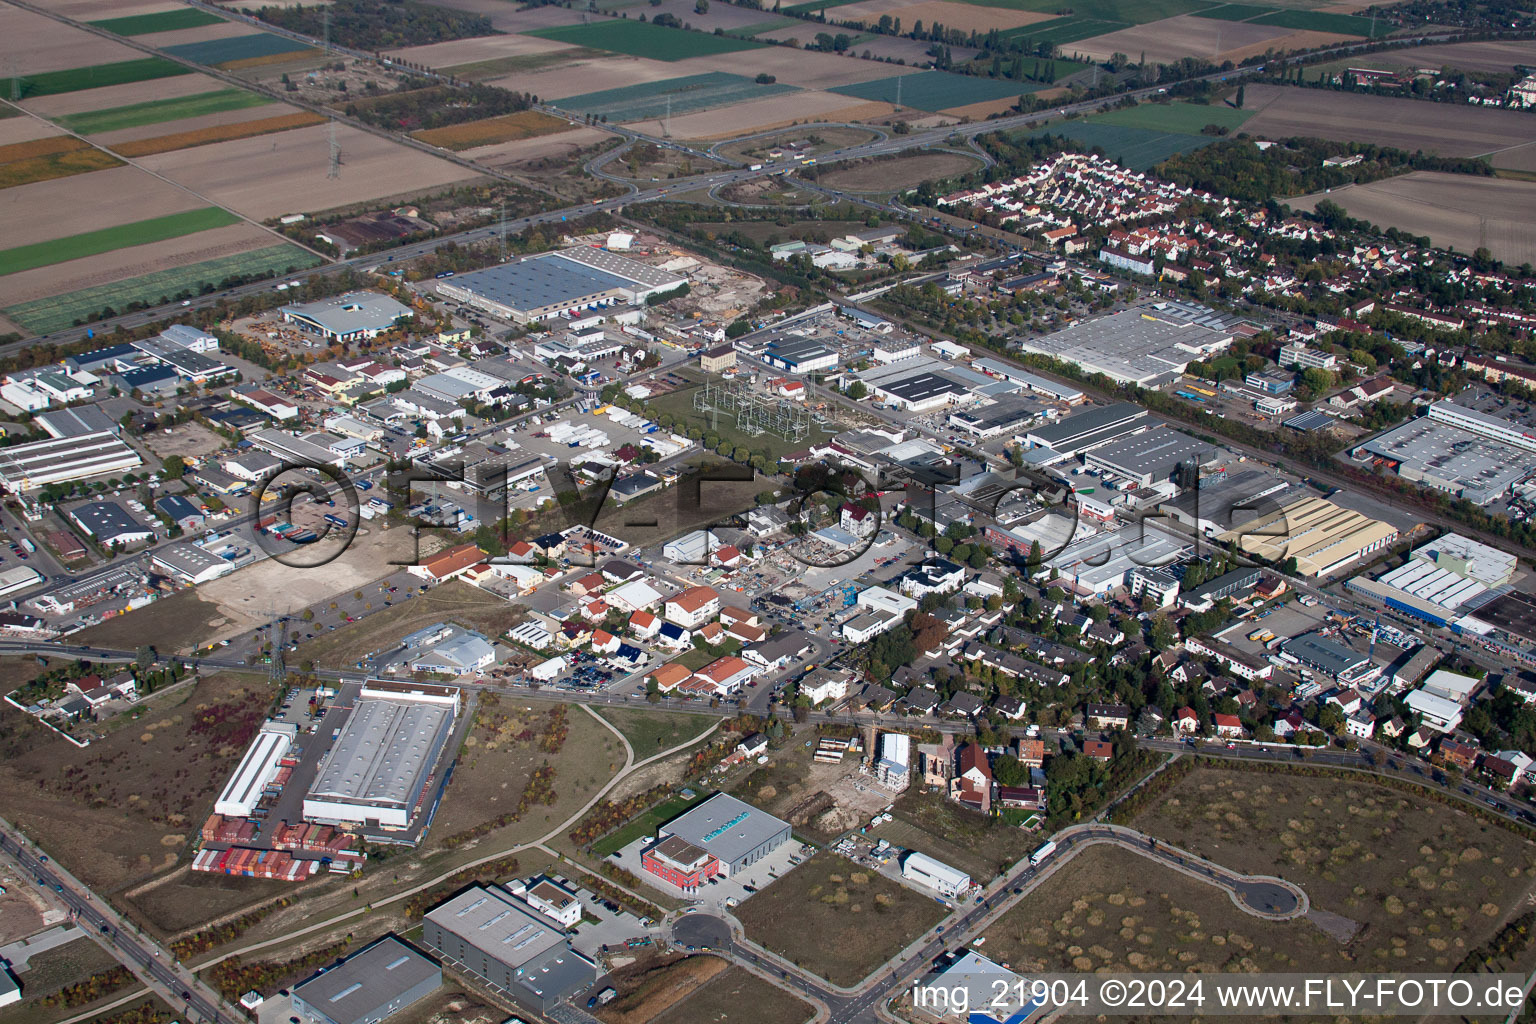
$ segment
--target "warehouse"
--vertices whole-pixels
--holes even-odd
[[[1047,408],[1041,402],[1028,398],[1016,397],[1001,400],[980,408],[951,413],[948,418],[948,425],[984,440],[1004,434],[1017,435],[1027,426],[1039,421]]]
[[[1129,573],[1134,569],[1172,565],[1191,551],[1190,543],[1180,536],[1144,522],[1141,526],[1131,526],[1112,532],[1093,535],[1090,530],[1077,524],[1075,532],[1089,534],[1085,538],[1073,540],[1054,555],[1047,558],[1045,565],[1065,587],[1102,596],[1125,584]],[[1047,553],[1056,545],[1052,544],[1044,546]]]
[[[293,988],[292,1007],[300,1017],[321,1024],[374,1024],[426,997],[442,985],[442,972],[439,966],[391,934],[387,935],[335,965],[324,968]]]
[[[1343,686],[1351,687],[1372,680],[1380,674],[1381,668],[1374,666],[1367,655],[1361,654],[1334,640],[1316,633],[1310,633],[1283,641],[1281,651],[1297,659],[1301,664],[1337,680]]]
[[[116,502],[94,502],[77,507],[69,513],[70,519],[103,547],[117,545],[126,546],[150,540],[154,535],[153,531],[137,521]]]
[[[1181,524],[1209,536],[1235,529],[1247,522],[1278,509],[1289,502],[1299,490],[1299,485],[1293,485],[1280,477],[1260,469],[1247,469],[1232,475],[1223,474],[1218,478],[1202,477],[1198,486],[1161,505],[1159,510]]]
[[[1486,506],[1506,496],[1517,483],[1536,473],[1536,456],[1462,428],[1460,415],[1453,424],[1429,417],[1414,418],[1355,447],[1351,454],[1362,462],[1373,460],[1395,470],[1401,478]]]
[[[426,786],[451,731],[458,708],[459,690],[448,687],[370,682],[364,687],[345,725],[323,758],[302,806],[304,819],[332,825],[367,824],[395,830],[409,829],[425,796]]]
[[[1070,405],[1081,404],[1085,399],[1084,393],[1069,385],[1056,382],[1024,370],[1014,365],[992,357],[981,357],[970,363],[974,369],[989,376],[1005,379],[1028,390]]]
[[[155,565],[170,574],[190,584],[195,585],[213,580],[229,573],[236,567],[232,562],[217,556],[193,544],[187,543],[161,548],[153,553],[152,560]]]
[[[284,467],[311,466],[329,466],[340,469],[347,462],[345,457],[311,440],[279,430],[270,428],[255,432],[249,437],[253,444],[282,460]]]
[[[101,432],[56,438],[17,445],[0,450],[0,483],[14,491],[30,490],[51,484],[119,473],[141,466],[142,460],[135,450],[111,432]]]
[[[1134,384],[1145,387],[1175,379],[1191,362],[1224,351],[1234,341],[1231,332],[1161,317],[1144,308],[1129,310],[1076,324],[1043,337],[1020,339],[1020,349],[1077,365],[1084,374],[1101,373],[1121,384]]]
[[[1069,458],[1144,430],[1149,426],[1147,410],[1130,403],[1116,403],[1082,411],[1056,422],[1035,428],[1026,435],[1026,441],[1033,446],[1049,448],[1064,458]]]
[[[35,570],[24,565],[0,570],[0,597],[5,596],[36,585],[44,580],[43,576]]]
[[[968,874],[917,851],[912,851],[901,861],[902,877],[917,883],[947,898],[954,898],[971,889],[972,881]]]
[[[834,368],[838,363],[837,353],[822,343],[811,339],[780,337],[770,342],[760,357],[767,364],[792,373],[807,373]]]
[[[718,793],[657,830],[658,841],[675,836],[717,858],[723,875],[731,876],[762,859],[791,839],[789,824],[725,793]]]
[[[599,974],[595,965],[571,948],[561,927],[505,892],[475,885],[428,912],[422,923],[422,943],[452,968],[472,977],[495,993],[532,1012],[545,1015],[571,997],[593,986]]]
[[[683,277],[601,250],[580,247],[532,256],[435,283],[436,290],[446,297],[456,299],[522,325],[556,318],[565,313],[623,303],[640,304],[652,296],[678,288],[686,282]]]
[[[874,395],[881,400],[895,405],[909,412],[918,412],[954,404],[970,395],[970,388],[947,374],[939,373],[918,373],[893,379],[887,379],[873,386]]]
[[[1242,551],[1275,564],[1283,564],[1295,558],[1295,573],[1304,576],[1326,575],[1393,543],[1399,535],[1397,528],[1314,496],[1308,496],[1218,537],[1221,543],[1236,543]]]
[[[277,774],[279,762],[287,753],[297,733],[297,726],[269,722],[263,725],[216,802],[214,809],[217,814],[235,818],[248,817],[256,807],[265,788]]]
[[[1086,465],[1132,481],[1142,486],[1169,480],[1180,466],[1197,467],[1214,459],[1218,450],[1209,444],[1164,426],[1156,427],[1097,448],[1085,456]]]
[[[47,411],[33,417],[33,422],[53,438],[80,437],[102,434],[120,435],[121,426],[98,406],[87,405]]]
[[[410,309],[389,296],[377,293],[358,291],[314,302],[284,306],[279,311],[283,319],[330,341],[349,341],[374,338],[413,315]]]

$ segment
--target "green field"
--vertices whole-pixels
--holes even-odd
[[[857,2],[857,0],[810,0],[810,2],[805,2],[782,8],[782,13],[791,14],[804,14]]]
[[[674,61],[762,47],[766,44],[623,19],[609,19],[589,24],[561,26],[532,30],[523,34],[629,55],[664,61]]]
[[[195,28],[224,21],[214,14],[191,8],[186,8],[147,14],[92,21],[90,25],[124,36],[131,36],[156,32]]]
[[[68,129],[83,134],[92,134],[177,120],[225,111],[270,104],[270,99],[242,89],[230,88],[179,97],[156,100],[57,117],[57,122]]]
[[[1235,131],[1256,112],[1236,109],[1223,104],[1172,103],[1142,103],[1134,107],[1114,110],[1088,118],[1089,123],[1132,127],[1160,132],[1199,135],[1205,126],[1213,124]]]
[[[1044,84],[975,77],[936,70],[928,70],[910,74],[834,87],[828,91],[868,100],[895,103],[925,111],[934,111],[1005,98],[1015,98],[1022,94],[1044,88]]]
[[[157,56],[133,60],[29,75],[20,78],[20,96],[24,98],[59,94],[88,89],[113,86],[192,73],[189,69]]]
[[[7,317],[36,334],[48,334],[74,325],[109,308],[120,311],[134,303],[163,304],[184,295],[198,295],[204,287],[215,287],[230,279],[258,279],[313,266],[322,260],[297,246],[281,244],[183,267],[170,269],[74,292],[67,295],[21,303],[4,309]]]
[[[1098,146],[1108,158],[1132,170],[1145,171],[1176,154],[1193,151],[1217,141],[1214,137],[1166,132],[1086,121],[1068,121],[1027,133],[1032,136],[1057,135],[1072,139],[1091,149]]]
[[[615,831],[593,843],[592,850],[597,857],[606,857],[642,837],[655,834],[657,828],[683,812],[694,803],[678,795],[661,803]]]
[[[1065,44],[1130,27],[1132,23],[1084,17],[1069,16],[1007,30],[1002,34],[1011,38],[1025,38],[1038,43]]]
[[[768,97],[798,90],[794,86],[783,84],[758,85],[753,79],[723,72],[711,72],[567,97],[549,104],[563,111],[601,116],[615,123],[662,117],[669,111],[674,115]]]
[[[1352,15],[1241,4],[1224,4],[1207,10],[1192,12],[1198,17],[1245,22],[1301,30],[1318,31],[1366,37],[1384,37],[1396,28],[1388,22]]]
[[[206,207],[0,251],[0,276],[69,261],[133,246],[155,242],[238,223],[240,219],[228,211],[214,207]]]
[[[165,52],[197,63],[212,65],[307,50],[311,48],[306,44],[268,33],[260,32],[254,34],[182,44],[164,47]]]

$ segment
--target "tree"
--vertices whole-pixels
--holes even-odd
[[[171,455],[162,461],[162,474],[166,480],[180,480],[184,475],[187,468],[182,457],[178,455]]]
[[[1239,85],[1234,98],[1234,108],[1241,109],[1244,107],[1245,97],[1245,86]]]
[[[156,659],[156,653],[154,647],[146,645],[136,648],[135,667],[139,673],[145,673],[153,666]]]
[[[695,13],[699,15],[703,15],[707,13],[709,9],[709,0],[696,0],[694,7]]]
[[[994,777],[999,785],[1012,787],[1024,785],[1029,780],[1029,769],[1013,755],[1003,754],[993,764],[992,769]]]
[[[850,398],[856,401],[864,399],[868,394],[868,387],[863,381],[855,380],[848,389],[847,393]]]

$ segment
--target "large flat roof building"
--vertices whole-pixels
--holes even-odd
[[[441,295],[463,301],[521,325],[551,319],[565,313],[623,303],[642,303],[650,296],[677,288],[686,281],[682,277],[609,252],[585,248],[574,248],[534,256],[436,282],[435,288]]]
[[[438,965],[393,935],[387,935],[337,964],[323,969],[293,988],[293,1006],[301,1017],[322,1024],[376,1024],[434,992],[442,983],[442,972]]]
[[[474,886],[429,911],[423,919],[422,942],[452,967],[470,975],[496,993],[533,1012],[544,1015],[570,997],[592,986],[599,976],[596,966],[571,947],[561,926],[510,895],[496,889]]]
[[[1136,482],[1142,486],[1169,479],[1181,465],[1199,466],[1213,459],[1218,452],[1212,445],[1164,426],[1155,427],[1097,448],[1085,455],[1087,465]]]
[[[1322,498],[1311,496],[1299,499],[1279,510],[1219,536],[1221,543],[1235,542],[1242,551],[1278,565],[1295,558],[1297,574],[1305,576],[1326,575],[1391,544],[1399,535],[1398,528],[1336,505]]]
[[[1470,411],[1453,407],[1457,414],[1414,418],[1365,441],[1351,451],[1360,460],[1380,459],[1405,479],[1485,506],[1507,495],[1515,485],[1536,472],[1536,454],[1468,428]]]
[[[1101,373],[1119,383],[1147,386],[1181,375],[1190,362],[1229,348],[1234,338],[1230,332],[1158,315],[1156,310],[1143,307],[1083,321],[1051,334],[1020,340],[1020,349],[1078,365],[1085,374]]]
[[[411,309],[389,296],[378,293],[358,291],[318,301],[284,306],[279,311],[283,319],[330,340],[343,341],[373,338],[395,326],[398,322],[413,315]]]
[[[0,484],[17,491],[30,490],[52,484],[120,473],[141,466],[142,460],[136,451],[112,432],[102,431],[90,433],[57,437],[0,449]]]
[[[1114,403],[1109,405],[1080,411],[1057,422],[1035,427],[1026,434],[1026,440],[1032,445],[1049,448],[1060,455],[1067,458],[1116,441],[1149,427],[1147,410],[1130,403]]]
[[[241,818],[249,816],[257,805],[266,786],[276,775],[280,760],[287,752],[297,734],[297,726],[268,722],[260,730],[215,803],[215,812],[226,817]]]
[[[717,794],[658,829],[658,839],[675,836],[715,857],[720,863],[723,874],[732,875],[766,856],[790,840],[791,828],[789,824],[724,792]]]
[[[458,706],[458,690],[446,687],[370,683],[363,689],[345,725],[322,760],[303,803],[303,816],[308,820],[332,824],[363,824],[398,830],[409,829],[422,803],[429,780],[450,734]]]

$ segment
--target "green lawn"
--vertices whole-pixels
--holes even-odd
[[[681,796],[676,796],[662,802],[630,822],[594,843],[592,847],[593,854],[598,857],[606,857],[641,837],[654,834],[658,827],[683,812],[697,800],[697,796],[691,801]]]
[[[124,36],[131,36],[156,32],[193,28],[218,23],[224,20],[216,15],[192,8],[185,8],[147,14],[92,21],[90,25]]]
[[[56,119],[62,126],[82,134],[92,134],[177,120],[225,111],[270,104],[270,99],[242,89],[230,88],[185,96],[156,100],[63,116]]]
[[[710,722],[707,716],[691,716],[668,712],[617,707],[597,708],[598,714],[621,732],[630,743],[634,751],[636,760],[642,760],[664,749],[676,746],[704,731]]]
[[[143,244],[155,242],[238,223],[240,219],[227,211],[214,207],[206,207],[18,247],[0,250],[0,275],[10,274]]]
[[[42,73],[24,76],[20,80],[20,94],[24,98],[52,95],[89,89],[113,86],[192,73],[190,69],[160,57],[150,57],[139,59]]]
[[[1236,109],[1220,103],[1204,104],[1174,102],[1170,103],[1143,103],[1131,108],[1117,109],[1088,118],[1089,123],[1124,126],[1164,132],[1198,135],[1205,126],[1215,124],[1236,131],[1255,111]]]
[[[607,19],[587,24],[559,26],[528,31],[524,34],[618,53],[664,61],[674,61],[762,47],[762,43],[672,28],[626,19]]]
[[[52,297],[34,300],[7,307],[4,311],[8,318],[37,334],[47,334],[83,322],[107,309],[119,312],[134,304],[157,305],[202,293],[202,289],[266,278],[313,266],[321,261],[319,257],[291,244],[280,244],[182,267],[173,268]]]

